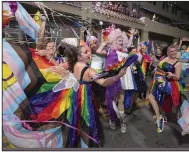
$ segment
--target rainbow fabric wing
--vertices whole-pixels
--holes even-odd
[[[143,55],[143,58],[141,68],[142,74],[143,72],[143,77],[146,78],[147,71],[148,65],[149,62],[150,64],[150,60],[149,56],[145,55]]]
[[[79,83],[73,74],[63,68],[59,66],[52,66],[52,67],[45,69],[47,71],[51,73],[52,73],[62,79],[61,80],[61,81],[52,88],[53,92],[57,92],[63,90],[73,88],[76,93],[79,87]]]

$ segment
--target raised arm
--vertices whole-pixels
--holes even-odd
[[[107,44],[106,40],[105,42],[102,42],[99,47],[96,51],[96,53],[102,55],[106,56],[107,54],[106,50],[104,50],[104,49]]]
[[[155,55],[155,52],[154,41],[152,41],[152,54]]]
[[[50,61],[49,62],[55,65],[59,65],[53,57],[53,56],[48,53],[46,55],[46,59]]]
[[[137,50],[140,50],[140,34],[138,37],[137,46]]]
[[[129,39],[129,41],[127,47],[131,47],[132,44],[135,31],[135,29],[131,29],[130,31],[131,35]]]
[[[108,40],[104,41],[103,38],[103,31],[102,29],[101,36],[101,43],[97,50],[96,49],[96,53],[102,55],[106,56],[107,54],[107,53],[104,49],[108,42]]]
[[[180,38],[180,42],[178,48],[180,51],[182,43],[182,38]]]
[[[45,49],[43,48],[44,38],[45,31],[46,21],[46,17],[44,16],[41,17],[41,21],[40,28],[38,34],[38,39],[36,45],[37,43],[36,48],[37,49]]]

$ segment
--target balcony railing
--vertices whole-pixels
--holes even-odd
[[[57,3],[71,6],[78,8],[82,8],[81,2],[77,1],[73,2],[75,1],[61,1],[63,2],[59,2]]]
[[[189,24],[183,23],[182,24],[177,21],[171,20],[167,18],[167,19],[157,15],[156,13],[156,19],[155,17],[154,21],[164,24],[174,27],[176,27],[183,30],[188,31],[189,31]],[[145,11],[140,11],[143,13],[141,13],[143,17],[147,17],[152,20],[153,18],[154,13],[147,12]]]
[[[116,4],[112,5],[114,4],[111,5],[107,2],[93,2],[93,6],[92,7],[94,12],[98,13],[112,17],[128,21],[135,23],[141,24],[143,25],[144,23],[140,20],[137,18],[137,14],[130,15],[129,10],[128,12],[126,5],[124,8],[124,6],[120,4],[121,5]],[[117,3],[119,3],[118,1]],[[109,4],[106,4],[107,3]]]

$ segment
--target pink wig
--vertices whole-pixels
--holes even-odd
[[[126,48],[128,43],[128,38],[125,32],[123,32],[119,29],[116,29],[112,31],[111,32],[108,36],[109,42],[110,42],[110,46],[115,47],[116,45],[116,41],[119,37],[123,38],[123,48]]]

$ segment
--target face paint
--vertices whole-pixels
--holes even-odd
[[[118,37],[116,41],[116,45],[115,43],[117,49],[122,49],[123,47],[123,38],[122,37]]]

